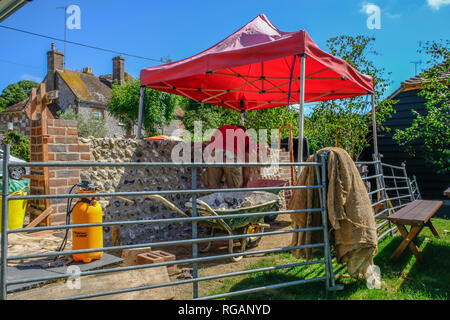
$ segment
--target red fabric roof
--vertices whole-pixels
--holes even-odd
[[[287,105],[291,68],[293,72],[290,100],[291,105],[299,102],[300,54],[306,54],[306,65],[305,102],[345,98],[373,93],[373,78],[360,73],[346,62],[323,51],[313,42],[306,31],[284,32],[279,30],[262,14],[221,42],[198,54],[185,59],[159,66],[142,69],[140,75],[141,85],[158,90],[189,97],[196,100],[237,110],[254,110]]]

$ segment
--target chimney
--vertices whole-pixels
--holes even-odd
[[[118,56],[113,58],[113,83],[116,79],[119,84],[124,84],[125,80],[124,62],[124,58],[122,56]]]
[[[46,87],[48,91],[55,90],[56,90],[56,82],[55,71],[58,70],[63,70],[63,68],[64,54],[56,50],[55,49],[55,45],[53,42],[51,45],[51,51],[47,51],[47,76]]]
[[[90,74],[93,75],[92,68],[88,67],[84,67],[82,72],[86,74]]]

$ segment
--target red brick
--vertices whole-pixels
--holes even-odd
[[[80,159],[80,155],[76,153],[57,153],[56,156],[55,160],[58,161],[79,161]]]
[[[49,179],[49,186],[52,187],[56,187],[67,186],[67,179]]]
[[[78,137],[76,136],[65,136],[63,137],[54,137],[54,141],[55,143],[72,144],[77,144],[78,142]]]
[[[66,134],[66,129],[64,128],[48,128],[48,134],[55,135],[60,135],[65,136]]]
[[[64,194],[69,193],[69,192],[73,185],[78,183],[80,182],[78,178],[74,183],[71,183],[69,182],[67,187],[58,187],[57,190],[56,194]]]
[[[77,137],[78,133],[78,130],[75,128],[68,128],[67,131],[67,135],[76,135]]]
[[[81,154],[80,158],[82,159],[80,160],[91,160],[91,155],[89,154]]]
[[[49,144],[48,147],[48,152],[61,153],[63,153],[67,152],[67,147],[66,145],[58,144]]]
[[[90,150],[90,149],[89,145],[69,145],[68,148],[68,152],[89,152]]]
[[[155,250],[157,251],[152,251],[148,253],[144,253],[140,254],[137,255],[137,260],[136,260],[138,265],[154,263],[167,262],[176,260],[176,256],[170,253],[159,250]],[[167,266],[168,271],[169,275],[175,274],[176,270],[176,264]]]
[[[77,184],[81,181],[80,180],[78,177],[73,177],[75,178],[70,178],[68,181],[68,185],[73,186],[71,185]]]
[[[53,126],[55,127],[68,128],[66,127],[75,128],[77,127],[77,122],[74,120],[69,120],[55,119],[53,123]]]
[[[151,253],[146,253],[138,254],[137,257],[136,261],[138,265],[148,264],[159,263],[165,262],[163,257],[155,255],[154,255],[150,252]]]
[[[54,161],[55,159],[55,154],[53,153],[48,153],[48,160],[50,161]]]
[[[65,178],[70,177],[79,176],[79,170],[73,169],[72,170],[66,169],[58,169],[60,170],[55,170],[56,177],[59,178]]]

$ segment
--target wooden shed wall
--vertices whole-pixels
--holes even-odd
[[[399,101],[395,106],[396,114],[383,124],[390,128],[391,132],[380,132],[378,137],[379,151],[383,156],[382,161],[390,164],[399,165],[405,161],[407,172],[410,177],[416,175],[420,190],[424,198],[435,199],[443,199],[443,190],[450,185],[450,175],[443,175],[437,174],[435,168],[425,162],[424,155],[423,147],[418,141],[416,144],[416,153],[415,158],[411,156],[402,149],[392,138],[396,129],[404,129],[409,127],[415,117],[411,111],[413,109],[419,113],[424,114],[426,110],[424,105],[425,101],[423,97],[418,95],[419,89],[399,93],[394,99]]]

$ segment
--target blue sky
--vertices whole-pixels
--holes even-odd
[[[318,0],[314,1],[298,0],[230,0],[226,1],[202,0],[147,1],[103,0],[90,1],[85,0],[34,0],[1,23],[3,25],[60,38],[64,38],[64,13],[57,6],[79,5],[81,12],[81,30],[67,30],[67,39],[73,41],[155,59],[168,55],[173,60],[181,59],[195,54],[215,44],[251,20],[260,13],[264,13],[280,30],[287,31],[306,30],[319,47],[326,50],[326,39],[339,35],[368,35],[377,37],[375,48],[381,55],[373,58],[377,65],[391,72],[392,85],[390,92],[394,91],[402,81],[414,75],[414,66],[410,61],[425,60],[417,51],[419,41],[449,39],[450,0],[378,0],[370,1],[348,0]],[[53,41],[0,28],[0,91],[9,84],[23,79],[41,81],[46,74],[46,53]],[[112,73],[112,59],[116,54],[76,46],[68,44],[66,54],[66,68],[80,70],[88,65],[96,75]],[[142,68],[157,65],[156,62],[125,56],[125,70],[136,78]],[[381,10],[381,29],[368,29],[366,22],[368,16],[364,11],[365,5],[376,4]],[[57,50],[63,51],[64,44],[55,40]]]

